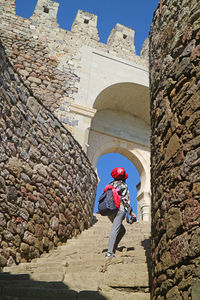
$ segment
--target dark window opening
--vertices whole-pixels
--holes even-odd
[[[88,19],[84,19],[84,23],[87,24],[89,23],[89,20]]]
[[[127,35],[125,34],[123,34],[123,39],[126,39],[127,37]]]
[[[49,13],[49,8],[45,6],[43,6],[44,11],[45,13]]]

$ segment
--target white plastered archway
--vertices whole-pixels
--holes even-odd
[[[81,49],[81,67],[77,74],[80,78],[80,82],[78,86],[78,93],[76,94],[75,101],[70,103],[69,111],[77,121],[78,125],[72,129],[72,133],[79,142],[87,154],[95,169],[97,160],[102,154],[107,153],[111,151],[118,152],[127,157],[135,165],[139,172],[141,177],[141,186],[138,192],[138,214],[139,218],[146,221],[150,221],[150,108],[149,85],[149,77],[148,68],[114,56],[110,53],[106,53],[84,45]]]
[[[119,153],[129,159],[137,169],[139,173],[141,181],[141,185],[138,191],[137,200],[137,210],[138,220],[150,221],[150,207],[151,209],[150,200],[150,171],[149,173],[150,155],[148,149],[142,148],[138,145],[115,137],[112,137],[106,134],[98,132],[92,131],[91,130],[89,139],[90,145],[88,152],[88,156],[94,168],[97,173],[97,162],[99,157],[105,154],[112,153]]]
[[[99,93],[93,103],[93,108],[95,108],[96,112],[92,118],[90,127],[88,130],[88,146],[87,154],[95,170],[97,169],[97,159],[104,154],[111,153],[120,153],[129,159],[137,169],[140,175],[141,183],[137,197],[137,214],[139,220],[150,221],[150,209],[151,205],[150,198],[150,158],[149,135],[150,134],[149,121],[148,88],[139,84],[128,82],[120,82],[107,87]]]

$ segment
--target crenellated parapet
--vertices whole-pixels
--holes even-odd
[[[47,41],[48,37],[51,41],[51,49],[56,48],[58,46],[53,47],[52,43],[61,40],[61,43],[69,45],[67,36],[71,40],[73,48],[73,40],[76,48],[77,43],[79,48],[85,44],[97,48],[104,48],[108,52],[114,53],[116,56],[127,58],[133,61],[140,62],[138,63],[147,65],[148,60],[147,55],[142,55],[141,61],[139,61],[140,57],[136,55],[134,40],[134,30],[118,23],[116,25],[112,30],[108,38],[107,45],[105,44],[99,43],[99,36],[97,26],[97,16],[88,12],[78,10],[77,14],[71,27],[71,31],[64,30],[60,28],[57,22],[57,15],[59,7],[59,3],[52,0],[38,0],[33,14],[29,20],[30,24],[26,23],[27,30],[32,29],[32,35],[36,38]],[[11,0],[5,1],[1,0],[1,6],[0,10],[3,15],[11,16],[15,19],[20,17],[16,16],[15,8],[16,0]],[[76,40],[80,38],[81,44]]]
[[[51,22],[51,23],[56,25],[57,23],[57,14],[59,5],[60,4],[52,0],[38,0],[32,17],[30,18],[33,20],[38,22],[39,23]]]
[[[116,25],[111,32],[107,42],[108,46],[112,49],[115,49],[116,52],[125,50],[125,51],[133,54],[134,56],[136,53],[134,43],[134,34],[135,34],[134,30],[118,23]]]
[[[88,35],[93,39],[97,41],[99,41],[99,39],[97,27],[97,16],[93,14],[80,10],[78,10],[77,14],[71,28],[71,32],[73,33],[80,34],[86,34]]]
[[[140,53],[140,57],[143,58],[148,61],[149,59],[149,38],[146,38],[144,42]]]

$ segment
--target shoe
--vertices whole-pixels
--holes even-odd
[[[108,258],[112,258],[117,257],[112,253],[108,252],[105,257]]]

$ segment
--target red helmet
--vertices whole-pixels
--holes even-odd
[[[125,172],[124,168],[118,167],[114,169],[113,169],[111,173],[111,176],[115,179],[120,179],[118,180],[122,179],[126,179],[128,178],[128,174]]]

